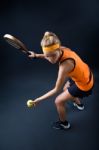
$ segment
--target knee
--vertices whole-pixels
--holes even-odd
[[[61,101],[63,100],[58,97],[56,97],[55,102],[56,107],[57,106],[65,104],[63,103],[65,102]]]

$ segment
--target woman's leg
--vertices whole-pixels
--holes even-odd
[[[73,99],[76,104],[80,105],[81,103],[79,98],[76,97]]]
[[[69,88],[67,87],[70,87],[70,83],[71,82],[67,81],[63,88],[63,91],[65,91]],[[74,97],[74,102],[77,104],[81,104],[80,99],[76,97]]]
[[[63,92],[58,96],[56,98],[55,102],[57,110],[59,117],[60,121],[65,122],[63,121],[67,120],[67,116],[66,112],[65,103],[69,100],[73,100],[74,102],[74,97],[72,97],[72,95],[67,91],[69,90],[66,90]]]
[[[66,91],[69,86],[70,88],[70,83],[71,82],[67,81],[63,88],[63,91]]]

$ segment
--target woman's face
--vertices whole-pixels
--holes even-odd
[[[61,52],[59,49],[53,52],[45,52],[44,54],[46,58],[49,62],[53,64],[57,63],[58,59],[60,58]]]

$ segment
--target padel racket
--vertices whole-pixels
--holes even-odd
[[[18,39],[15,37],[9,34],[5,34],[3,37],[6,41],[7,42],[12,46],[17,49],[18,49],[24,53],[28,55],[30,55],[31,54],[24,44]]]

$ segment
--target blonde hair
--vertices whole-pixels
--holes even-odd
[[[45,33],[41,41],[41,47],[47,47],[57,44],[61,45],[61,43],[59,39],[56,35],[57,34],[55,34],[51,32],[47,32],[49,31],[45,32]]]

